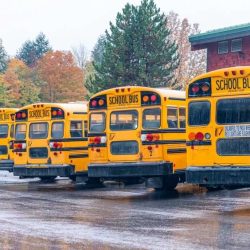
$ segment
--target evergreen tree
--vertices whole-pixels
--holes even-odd
[[[40,59],[43,55],[49,51],[52,51],[52,49],[50,45],[49,46],[49,41],[46,37],[45,34],[41,33],[36,37],[36,38],[34,42],[34,46],[36,53],[37,60],[38,59]]]
[[[2,44],[2,40],[0,38],[0,73],[2,73],[6,70],[8,61],[8,56]]]
[[[91,57],[91,61],[87,62],[86,64],[85,71],[85,75],[84,84],[86,88],[88,91],[86,98],[88,99],[95,93],[103,89],[102,88],[100,85],[96,84],[95,83],[95,72],[94,63],[98,68],[102,63],[106,39],[106,37],[105,35],[101,35],[98,39],[98,40],[92,52]]]
[[[140,6],[136,7],[127,3],[122,12],[117,14],[116,20],[115,24],[110,23],[110,32],[106,31],[106,38],[104,44],[102,59],[100,63],[94,62],[95,75],[92,79],[92,89],[106,89],[111,87],[129,85],[138,85],[156,87],[164,87],[171,86],[174,81],[173,73],[179,63],[177,51],[177,46],[169,40],[170,32],[166,27],[167,17],[159,11],[153,0],[142,0]]]
[[[49,42],[48,40],[43,33],[41,33],[36,37],[35,41],[31,41],[29,40],[24,43],[21,48],[18,52],[17,54],[17,58],[21,60],[27,65],[31,67],[35,66],[38,60],[47,52],[52,50],[49,44]]]

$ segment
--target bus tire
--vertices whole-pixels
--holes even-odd
[[[76,182],[76,176],[75,175],[71,175],[70,177],[69,175],[69,179],[73,182]]]
[[[57,176],[41,176],[43,177],[39,177],[42,182],[54,182],[54,180],[55,180]]]
[[[89,187],[103,187],[103,183],[100,178],[88,178],[88,180],[86,182],[86,186]]]
[[[124,185],[132,185],[141,184],[145,181],[141,178],[139,177],[131,177],[133,178],[128,178],[123,180]]]
[[[163,191],[171,191],[175,189],[179,182],[179,177],[176,175],[173,175],[169,176],[163,177],[162,183],[162,187],[160,188],[156,188],[156,190]]]

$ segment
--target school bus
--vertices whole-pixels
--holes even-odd
[[[187,164],[188,166],[186,175],[188,183],[194,183],[210,187],[218,187],[230,185],[241,185],[250,184],[250,67],[239,67],[225,68],[203,74],[193,79],[190,83],[187,88],[188,121],[187,122]]]
[[[185,122],[185,112],[186,104],[184,92],[165,89],[134,86],[128,86],[109,89],[96,94],[89,100],[89,155],[90,161],[88,175],[92,178],[100,178],[104,180],[120,180],[128,183],[132,183],[136,180],[141,179],[145,180],[148,187],[152,187],[156,189],[171,189],[175,188],[177,184],[185,179],[186,157]]]
[[[16,122],[14,148],[14,175],[22,177],[39,177],[43,180],[52,180],[59,176],[64,177],[68,177],[75,181],[76,176],[87,176],[88,152],[87,126],[87,102],[81,103],[39,103],[26,106],[20,109],[15,115]]]
[[[6,170],[10,172],[14,171],[13,170],[13,151],[12,153],[13,147],[14,128],[15,112],[19,109],[9,108],[0,108],[0,170]]]

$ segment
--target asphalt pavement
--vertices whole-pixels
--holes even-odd
[[[179,185],[176,191],[167,193],[156,192],[152,189],[145,189],[143,185],[125,186],[121,184],[108,183],[104,188],[90,189],[81,185],[77,185],[66,179],[59,179],[52,183],[43,183],[38,179],[26,179],[20,180],[7,172],[0,172],[0,249],[60,249],[64,250],[73,249],[250,249],[250,188],[217,191],[209,192],[205,189],[185,184]]]

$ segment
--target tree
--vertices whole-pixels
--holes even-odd
[[[31,70],[21,60],[15,59],[10,59],[6,72],[2,75],[1,79],[0,84],[3,90],[8,98],[8,102],[5,102],[5,106],[9,106],[18,107],[39,101],[39,89],[32,81],[31,74]]]
[[[46,53],[52,50],[49,44],[49,42],[48,40],[43,33],[41,33],[36,37],[35,41],[31,41],[29,40],[24,43],[21,48],[18,52],[16,57],[21,60],[27,65],[30,67],[34,67],[39,59]]]
[[[2,73],[6,70],[8,61],[8,56],[2,44],[2,40],[0,38],[0,73]]]
[[[76,63],[78,67],[82,69],[83,70],[85,69],[87,58],[87,52],[85,46],[83,44],[79,44],[79,46],[77,47],[72,47],[72,53],[74,57]]]
[[[100,84],[95,84],[95,71],[94,64],[99,68],[102,63],[102,61],[105,47],[106,37],[105,35],[101,35],[98,39],[98,40],[91,54],[91,60],[87,62],[86,61],[85,74],[84,84],[88,92],[86,98],[89,99],[93,94],[98,92],[98,91],[102,90],[102,87],[98,85]]]
[[[191,45],[188,39],[190,35],[199,33],[199,25],[195,24],[191,25],[185,17],[182,21],[177,14],[173,12],[170,12],[167,16],[167,26],[171,31],[170,40],[176,42],[178,46],[178,51],[180,62],[178,67],[175,71],[175,76],[178,82],[172,87],[177,89],[181,89],[185,90],[186,85],[193,77],[206,71],[206,54],[204,50],[198,51],[191,51]]]
[[[171,82],[174,82],[173,73],[178,65],[177,45],[169,40],[170,32],[166,26],[166,16],[160,13],[160,9],[157,8],[153,0],[142,0],[140,6],[136,7],[127,3],[122,12],[117,14],[116,20],[115,24],[110,23],[110,32],[106,31],[105,38],[103,44],[103,53],[100,62],[93,61],[95,74],[91,82],[91,89],[98,90],[117,86],[132,85],[137,85],[157,87],[162,87],[169,86]]]
[[[54,52],[48,52],[38,61],[37,70],[40,77],[44,82],[42,86],[41,93],[41,97],[43,101],[54,102],[66,102],[71,101],[84,100],[84,96],[86,95],[86,91],[83,85],[83,71],[75,64],[73,56],[71,52],[66,52],[56,51]]]
[[[0,107],[8,107],[9,105],[9,99],[8,94],[7,87],[4,82],[3,77],[2,73],[1,75],[0,73]]]

